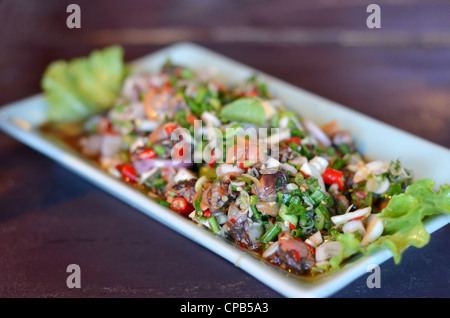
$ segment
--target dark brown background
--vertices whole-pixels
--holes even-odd
[[[366,27],[366,7],[371,1],[353,0],[269,1],[206,1],[72,1],[52,0],[42,1],[2,0],[0,4],[0,106],[40,92],[39,80],[49,62],[88,54],[92,49],[118,43],[124,45],[127,62],[179,41],[193,41],[267,73],[446,147],[450,147],[450,5],[448,1],[378,1],[382,14],[382,29],[371,30]],[[280,296],[233,265],[145,216],[61,167],[49,159],[0,132],[0,297],[276,297]],[[381,289],[368,289],[365,275],[333,296],[336,297],[449,297],[449,227],[433,233],[430,244],[421,249],[410,248],[405,254],[400,267],[389,260],[381,266]],[[66,287],[66,267],[73,263],[81,265],[82,289],[72,291]],[[71,2],[81,5],[81,30],[66,28],[66,8]]]

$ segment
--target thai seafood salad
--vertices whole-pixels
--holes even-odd
[[[50,66],[43,78],[43,87],[50,105],[49,116],[55,122],[74,121],[82,125],[82,133],[77,135],[77,147],[84,154],[96,160],[106,172],[144,192],[151,198],[207,229],[234,242],[241,248],[251,250],[273,264],[295,274],[312,275],[340,268],[349,257],[363,253],[369,253],[382,246],[389,247],[398,263],[403,251],[410,245],[420,247],[428,243],[429,237],[423,226],[423,219],[437,213],[449,213],[449,185],[443,185],[438,192],[433,190],[434,182],[428,179],[413,182],[413,174],[395,158],[391,161],[368,160],[359,152],[350,132],[334,121],[320,125],[309,120],[307,112],[301,116],[290,110],[280,97],[272,95],[268,86],[255,75],[240,83],[225,83],[216,74],[203,70],[196,70],[168,61],[156,72],[129,72],[123,64],[120,48],[114,47],[93,53],[90,57],[61,65]],[[81,73],[88,84],[84,85],[70,79]],[[70,97],[61,96],[61,86]],[[96,76],[101,68],[103,76]]]

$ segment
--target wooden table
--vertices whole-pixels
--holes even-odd
[[[366,24],[368,0],[312,1],[64,1],[58,0],[40,1],[5,0],[0,2],[0,106],[40,92],[39,82],[46,65],[56,59],[65,59],[88,54],[92,49],[118,43],[124,46],[128,62],[177,41],[193,41],[288,82],[446,147],[450,147],[450,4],[446,1],[377,1],[381,8],[381,29],[368,29]],[[145,216],[5,134],[0,135],[0,297],[225,297],[236,298],[280,296],[232,264]],[[421,249],[409,248],[399,267],[390,260],[381,266],[381,289],[369,289],[365,275],[332,297],[449,297],[449,226],[433,233],[430,244]],[[66,267],[74,263],[80,265],[82,272],[82,289],[68,289]],[[72,2],[81,6],[81,29],[68,29],[66,8]]]

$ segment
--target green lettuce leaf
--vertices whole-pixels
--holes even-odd
[[[123,59],[123,49],[117,45],[100,50],[92,51],[89,57],[77,58],[70,61],[56,61],[50,64],[44,73],[41,83],[44,94],[49,106],[48,114],[49,120],[53,122],[62,121],[73,121],[80,120],[86,117],[103,111],[112,106],[119,94],[126,70]]]
[[[414,183],[407,188],[405,193],[394,196],[378,216],[385,221],[385,229],[383,235],[376,241],[367,247],[366,253],[369,253],[383,246],[388,248],[393,254],[396,265],[400,262],[402,254],[408,246],[422,247],[429,242],[430,236],[426,230],[423,223],[424,218],[438,214],[445,213],[450,213],[450,186],[447,184],[441,186],[437,193],[433,189],[435,182],[430,179],[423,179]]]
[[[347,258],[357,253],[361,252],[360,241],[355,235],[354,233],[347,233],[345,234],[341,234],[337,236],[337,241],[341,243],[341,249],[339,254],[335,256],[330,259],[330,264],[333,270],[339,268],[341,263]]]
[[[252,123],[258,126],[262,126],[265,121],[265,114],[264,109],[260,102],[256,99],[252,98],[240,98],[231,103],[224,106],[221,111],[219,115],[220,119],[225,122],[229,122],[233,121],[242,122]]]

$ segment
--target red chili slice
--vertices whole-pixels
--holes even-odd
[[[350,220],[350,221],[359,220],[363,218],[364,218],[364,214],[363,216],[357,217]]]
[[[188,115],[187,117],[186,115],[186,120],[192,125],[194,125],[195,120],[199,120],[198,119],[196,116],[192,115]]]
[[[143,150],[137,157],[138,160],[149,159],[155,158],[157,156],[155,152],[152,148],[148,148],[144,150]]]
[[[343,172],[335,169],[329,168],[327,168],[323,174],[322,175],[322,176],[324,183],[328,185],[337,184],[340,190],[343,191],[344,185],[344,181]]]
[[[183,197],[175,197],[170,206],[171,209],[176,212],[181,214],[186,215],[190,214],[194,209],[192,205]]]
[[[294,143],[300,146],[302,145],[301,140],[301,138],[299,137],[293,137],[291,138],[286,140],[286,142],[287,144]]]
[[[116,168],[121,174],[124,181],[132,183],[136,183],[138,182],[138,178],[137,174],[133,165],[128,163],[124,163],[126,164],[116,166]]]
[[[167,125],[165,128],[166,133],[169,135],[176,129],[176,126],[174,125]]]
[[[254,97],[258,96],[258,93],[256,89],[255,88],[250,91],[243,94],[245,95],[243,96],[248,97]]]

